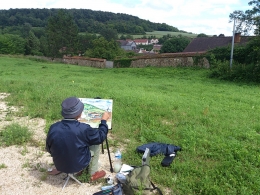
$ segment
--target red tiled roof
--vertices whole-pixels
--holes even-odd
[[[148,42],[148,39],[134,39],[135,42],[142,42],[143,43]]]

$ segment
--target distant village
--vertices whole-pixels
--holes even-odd
[[[191,41],[181,53],[194,52],[204,52],[208,51],[217,47],[224,47],[232,44],[232,36],[227,36],[226,38],[223,34],[218,36],[206,37],[197,37],[191,40]],[[160,53],[161,48],[163,44],[159,44],[159,40],[157,39],[138,39],[130,40],[132,39],[127,39],[125,40],[118,40],[120,47],[126,51],[133,51],[137,53],[144,54],[156,54]],[[234,43],[238,45],[244,45],[249,41],[252,36],[241,36],[241,33],[235,33],[234,39]],[[152,45],[152,50],[148,51],[145,49],[141,47],[146,45]]]
[[[119,43],[121,48],[127,51],[133,51],[137,53],[143,53],[141,54],[151,53],[155,53],[155,54],[159,53],[160,49],[161,49],[162,45],[158,44],[159,43],[158,39],[138,39],[130,40],[132,39],[128,39],[124,40],[118,40]],[[151,51],[146,51],[146,49],[142,48],[136,49],[138,48],[136,47],[141,45],[153,45],[153,47]]]

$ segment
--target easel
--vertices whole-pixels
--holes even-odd
[[[110,165],[110,172],[113,173],[113,168],[111,158],[109,147],[107,138],[104,140],[106,141],[106,145],[108,152],[109,161]],[[102,144],[102,154],[104,154],[104,150],[103,141]],[[93,99],[102,99],[100,97],[96,97]],[[112,128],[111,129],[112,131]]]
[[[107,137],[105,141],[106,141],[106,146],[108,151],[108,155],[110,164],[110,172],[113,173],[113,168],[111,160],[110,152]],[[104,150],[103,141],[102,144],[102,154],[104,154]]]

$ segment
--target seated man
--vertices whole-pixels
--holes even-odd
[[[89,125],[84,123],[80,123],[77,119],[79,119],[84,108],[84,104],[76,97],[69,97],[62,102],[62,111],[61,113],[64,119],[51,125],[47,136],[46,143],[46,149],[51,155],[53,159],[55,165],[58,172],[71,173],[77,173],[85,168],[90,165],[89,169],[90,171],[92,181],[101,178],[105,176],[105,171],[98,171],[98,158],[100,150],[99,145],[106,139],[108,131],[108,127],[106,122],[109,118],[109,113],[107,112],[104,113],[101,119],[101,123],[99,124],[99,128],[95,129]],[[91,154],[90,147],[92,147],[94,153],[94,157],[91,163]]]

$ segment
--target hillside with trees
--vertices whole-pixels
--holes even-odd
[[[121,13],[116,13],[100,11],[95,11],[87,9],[63,9],[67,14],[71,15],[78,27],[79,32],[98,33],[107,28],[115,29],[118,33],[127,34],[144,34],[148,31],[163,31],[180,32],[178,28],[168,25],[164,23],[154,23],[147,20],[141,19],[135,16],[130,15]],[[28,26],[43,28],[47,25],[49,17],[57,14],[60,9],[11,9],[7,10],[0,10],[0,24],[2,32],[8,32],[22,30]]]
[[[165,32],[178,32],[183,33],[186,31],[179,31],[176,27],[170,26],[164,23],[155,23],[133,16],[125,14],[99,11],[94,11],[86,9],[11,9],[7,10],[0,10],[0,53],[5,54],[16,54],[33,55],[53,57],[61,57],[65,55],[84,55],[90,57],[112,59],[116,56],[126,57],[128,54],[121,49],[116,41],[119,37],[119,33],[123,37],[130,37],[135,34],[136,35],[145,36],[146,32],[150,31]],[[165,42],[173,36],[165,36],[160,39],[161,43]],[[157,38],[155,36],[151,38]]]

